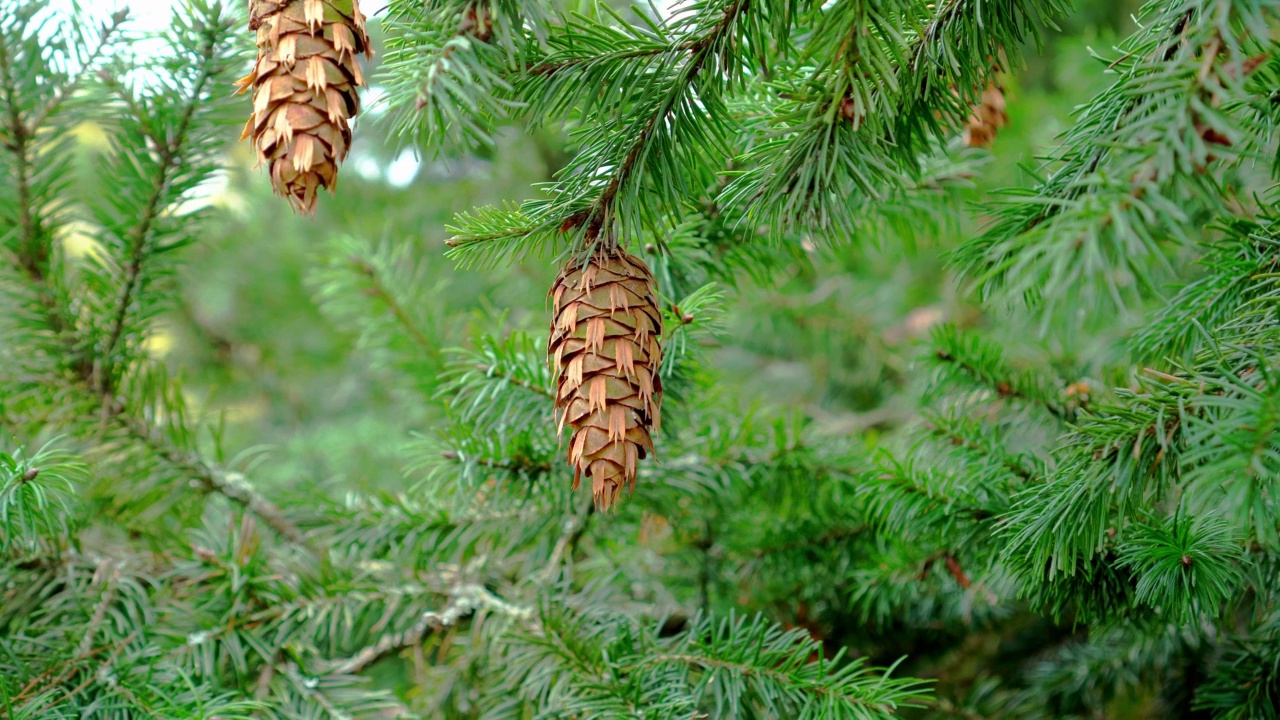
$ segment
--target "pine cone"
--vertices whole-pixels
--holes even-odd
[[[984,90],[977,105],[975,105],[964,132],[965,145],[971,147],[989,147],[1000,129],[1009,123],[1005,99],[1000,88],[994,84],[990,84]]]
[[[567,424],[573,428],[567,459],[575,468],[574,489],[585,473],[591,480],[593,497],[599,510],[607,509],[617,501],[624,485],[634,489],[638,461],[653,451],[651,432],[659,428],[662,389],[658,371],[662,355],[659,340],[662,325],[651,272],[641,260],[618,249],[595,255],[584,263],[573,260],[563,268],[552,289],[553,316],[548,351],[559,374],[555,404],[559,430]]]
[[[251,0],[249,28],[257,31],[258,58],[252,71],[237,83],[242,93],[253,87],[253,110],[241,139],[252,137],[260,161],[268,162],[273,188],[278,195],[288,198],[297,211],[314,213],[317,188],[334,189],[339,163],[345,158],[351,139],[350,121],[360,110],[356,88],[365,84],[357,58],[361,52],[371,56],[364,18],[355,0]]]

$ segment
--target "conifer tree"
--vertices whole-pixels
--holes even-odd
[[[166,32],[145,38],[122,12],[104,20],[29,0],[0,0],[0,671],[0,718],[264,717],[603,718],[1280,717],[1280,530],[1276,286],[1280,1],[1186,0],[1145,4],[1091,71],[1100,82],[1047,153],[1002,196],[979,191],[1016,119],[1021,67],[1050,56],[1085,11],[1058,0],[697,0],[672,4],[487,0],[395,0],[369,27],[351,1],[183,0]],[[377,130],[445,168],[505,167],[526,134],[555,174],[520,197],[439,217],[420,183],[398,205],[340,162],[351,146],[376,167]],[[252,316],[270,340],[254,345],[201,315],[188,290],[246,278],[231,294],[290,287],[287,244],[306,245],[305,320],[266,309]],[[199,350],[234,383],[283,386],[273,397],[314,426],[332,418],[335,434],[264,453],[256,425],[217,400]],[[732,382],[735,351],[800,362],[831,404],[778,410]],[[902,303],[901,267],[935,299],[873,333],[843,302]],[[261,357],[298,333],[296,360],[316,353],[318,326],[330,327],[341,360],[319,368]],[[447,251],[425,251],[402,228],[448,228]],[[247,173],[233,141],[244,120],[261,171]],[[213,252],[250,246],[217,281]],[[363,102],[374,129],[352,139],[348,123]],[[331,478],[316,456],[371,476]],[[335,419],[356,403],[374,430]],[[358,64],[376,42],[381,65]]]

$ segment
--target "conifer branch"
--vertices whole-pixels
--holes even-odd
[[[945,480],[940,481],[926,472],[919,472],[909,467],[890,467],[875,476],[875,482],[864,489],[873,508],[885,524],[902,528],[913,522],[918,523],[935,522],[952,517],[959,517],[977,523],[989,520],[994,516],[992,509],[976,503],[969,497],[948,495],[939,485],[959,485]]]
[[[562,531],[554,547],[540,579],[545,582],[550,582],[558,576],[562,563],[571,558],[578,543],[588,530],[595,511],[594,503],[587,507],[583,516],[572,515],[564,521]]]
[[[529,621],[533,616],[533,609],[507,602],[481,585],[474,583],[465,583],[451,588],[448,593],[449,601],[438,611],[425,611],[414,625],[404,631],[387,634],[379,638],[377,642],[364,648],[352,656],[335,664],[331,671],[338,674],[357,674],[382,658],[405,649],[420,645],[428,632],[440,632],[457,624],[461,619],[478,610],[486,610],[521,621]]]
[[[31,184],[34,158],[31,145],[38,137],[46,122],[81,86],[85,77],[92,71],[127,17],[127,11],[120,11],[112,15],[109,22],[102,26],[96,45],[89,50],[77,72],[53,90],[51,98],[32,110],[28,119],[23,118],[23,103],[17,95],[18,81],[13,64],[14,59],[3,32],[0,32],[0,91],[3,95],[8,130],[2,146],[14,156],[14,183],[17,191],[18,245],[17,256],[25,273],[42,279],[49,249],[42,245]]]
[[[673,87],[665,99],[650,115],[624,157],[622,162],[590,209],[587,219],[587,240],[592,242],[596,238],[602,225],[606,222],[618,192],[630,181],[650,141],[655,125],[672,111],[682,94],[686,92],[711,56],[712,50],[721,43],[739,15],[748,11],[753,0],[734,0],[723,12],[722,18],[703,36],[680,46],[680,50],[687,52],[689,56],[685,66],[675,79]]]
[[[496,378],[527,391],[549,398],[554,399],[554,392],[544,387],[538,386],[527,380],[509,373],[502,367],[492,364],[477,363],[473,368],[488,377]]]
[[[710,657],[685,654],[661,654],[646,660],[644,664],[678,663],[705,670],[726,670],[742,676],[767,678],[776,682],[788,684],[793,681],[792,676],[784,672],[770,668],[763,668],[753,664],[732,661]],[[827,697],[837,701],[887,715],[895,709],[892,705],[870,702],[859,696],[843,693],[838,690],[820,686],[806,687],[805,691],[821,697]]]
[[[16,84],[4,37],[0,33],[0,81],[3,85],[8,123],[8,136],[4,147],[15,155],[15,181],[18,197],[19,236],[23,250],[17,253],[27,274],[36,274],[42,272],[38,265],[28,265],[33,257],[36,240],[35,221],[33,215],[30,183],[31,161],[27,145],[30,130],[22,118],[20,106],[16,97]]]
[[[316,550],[309,544],[302,530],[284,515],[278,506],[257,492],[247,478],[239,473],[230,471],[207,462],[197,454],[183,451],[152,432],[147,423],[131,418],[119,404],[113,406],[112,416],[126,428],[134,438],[146,444],[160,457],[176,468],[184,471],[199,483],[203,492],[219,494],[242,506],[261,519],[281,537],[296,546],[315,554]]]
[[[130,227],[124,284],[110,314],[105,344],[97,356],[98,363],[80,353],[74,329],[63,320],[64,309],[57,305],[50,279],[42,269],[46,250],[39,250],[35,234],[33,200],[24,190],[26,183],[19,183],[19,218],[26,241],[19,253],[20,267],[37,290],[51,331],[59,338],[73,361],[78,381],[101,397],[104,418],[114,421],[133,436],[149,445],[159,456],[194,475],[205,492],[217,492],[242,505],[259,516],[285,539],[305,548],[303,533],[272,503],[260,495],[241,477],[209,465],[197,457],[189,456],[158,438],[148,425],[131,417],[122,401],[113,397],[117,375],[115,356],[143,278],[144,265],[155,222],[172,199],[168,197],[172,176],[183,162],[188,139],[208,86],[223,69],[217,66],[222,35],[206,30],[196,54],[200,68],[172,133],[161,135],[155,132],[148,114],[134,102],[132,94],[114,80],[107,81],[122,98],[157,154],[155,172],[140,214]],[[27,166],[29,151],[26,144],[39,128],[22,120],[13,93],[7,55],[0,41],[0,78],[7,94],[9,129],[15,140],[5,147],[15,154],[19,170]],[[34,117],[42,123],[71,94],[83,73],[54,94],[54,100]],[[90,65],[96,61],[125,17],[118,13],[103,30],[99,45],[89,53]]]
[[[1171,244],[1190,244],[1188,228],[1198,226],[1200,218],[1223,211],[1225,204],[1215,180],[1216,172],[1248,159],[1250,138],[1228,108],[1245,94],[1245,78],[1259,67],[1263,41],[1246,28],[1272,11],[1237,0],[1199,0],[1167,6],[1150,4],[1143,10],[1154,15],[1121,49],[1124,54],[1112,64],[1121,78],[1091,102],[1080,123],[1067,134],[1047,177],[1037,185],[1029,199],[1004,203],[998,220],[982,236],[962,246],[957,253],[965,272],[988,294],[1030,303],[1057,303],[1074,296],[1099,297],[1124,308],[1127,298],[1157,291],[1157,279],[1171,272],[1165,248]],[[1116,283],[1116,267],[1124,267],[1125,284]]]
[[[941,416],[936,416],[925,422],[925,427],[930,433],[954,446],[966,448],[990,459],[1023,481],[1030,481],[1037,477],[1036,471],[1026,466],[1021,458],[1003,451],[997,442],[992,441],[985,432],[990,428],[967,428],[956,418],[945,418]]]
[[[331,671],[336,674],[354,675],[360,673],[378,661],[401,651],[421,645],[425,636],[433,627],[425,616],[408,629],[403,631],[384,635],[374,644],[366,647],[350,657],[333,665]]]
[[[348,265],[366,279],[369,283],[366,292],[387,307],[402,329],[417,345],[429,355],[438,353],[438,348],[417,325],[394,294],[389,290],[384,279],[375,267],[363,257],[354,255],[348,258]]]
[[[105,343],[99,355],[102,364],[96,371],[93,384],[105,399],[112,395],[116,381],[116,352],[124,332],[128,316],[144,281],[143,272],[155,221],[171,199],[167,197],[172,176],[182,161],[193,119],[204,101],[203,93],[215,74],[214,64],[220,38],[213,34],[207,34],[204,45],[199,49],[200,72],[180,113],[178,123],[170,136],[158,136],[150,126],[148,117],[133,105],[131,94],[116,86],[126,103],[131,106],[142,131],[154,144],[158,157],[149,194],[131,230],[128,240],[128,262],[125,268],[124,282],[115,305]]]
[[[174,250],[200,235],[186,203],[220,158],[218,78],[200,77],[211,17],[221,17],[218,65],[235,65],[222,0],[193,0],[145,81],[114,104],[123,115],[91,136],[63,131],[92,119],[77,67],[102,62],[87,31],[52,40],[0,10],[0,172],[26,181],[0,186],[0,333],[0,416],[21,439],[67,431],[95,462],[82,482],[74,460],[0,446],[0,668],[10,714],[242,717],[258,713],[334,717],[510,715],[885,719],[911,705],[932,717],[1097,715],[1119,698],[1178,693],[1179,708],[1255,717],[1277,706],[1276,478],[1280,476],[1279,251],[1269,154],[1280,131],[1274,0],[1190,0],[1148,4],[1107,72],[1120,81],[1083,106],[1031,193],[1011,199],[979,241],[953,187],[991,188],[974,170],[988,156],[953,137],[975,94],[1064,9],[1065,0],[695,0],[656,14],[606,3],[559,17],[544,0],[394,0],[384,30],[396,64],[382,88],[401,135],[484,144],[509,119],[567,135],[574,157],[534,202],[458,215],[449,254],[464,263],[564,251],[558,262],[608,243],[643,245],[667,328],[658,372],[673,407],[662,463],[645,465],[631,507],[600,525],[558,469],[549,403],[558,393],[540,334],[478,332],[458,351],[459,310],[412,242],[364,248],[338,237],[314,278],[323,317],[381,362],[373,376],[419,391],[410,423],[431,422],[396,469],[386,455],[328,457],[334,432],[393,436],[402,394],[376,387],[332,414],[325,393],[347,343],[285,363],[288,390],[307,393],[295,446],[357,479],[316,487],[303,514],[274,505],[249,482],[250,463],[207,454],[166,366],[191,359],[185,349],[156,364],[146,331],[166,307],[160,288]],[[1164,262],[1181,287],[1141,318],[1088,317],[1097,307],[1026,307],[1096,277],[1146,296]],[[951,288],[933,255],[959,244],[958,263],[1013,310],[986,315]],[[416,693],[398,698],[358,677],[431,649],[431,662],[414,662]],[[934,701],[918,681],[847,659],[840,651],[912,658],[911,675],[942,678]],[[977,331],[938,328],[924,378],[908,369],[906,343],[948,316]],[[86,154],[114,181],[98,198],[80,196]],[[1033,113],[1065,118],[1065,107],[1032,76]],[[695,605],[765,611],[784,619],[688,614]],[[888,414],[905,420],[865,431],[830,419]],[[282,19],[295,23],[332,2],[290,0]],[[876,251],[817,247],[847,237],[877,237]],[[1001,137],[1017,155],[1042,129],[1022,127]],[[229,438],[274,421],[228,414]],[[417,482],[411,492],[376,490],[397,469]],[[805,298],[783,303],[738,279],[748,278]],[[1076,62],[1083,52],[1051,36],[1053,57]],[[47,12],[41,0],[0,0],[0,8]],[[383,197],[376,182],[359,190],[360,211]],[[698,359],[722,324],[724,354]],[[764,344],[769,368],[740,362]],[[899,246],[928,236],[923,258]],[[69,549],[106,542],[104,558]],[[223,373],[198,366],[197,388]],[[261,250],[232,240],[217,253]],[[523,275],[501,297],[526,290]]]
[[[962,334],[952,326],[942,326],[935,330],[932,337],[935,348],[932,358],[941,367],[993,392],[999,398],[1013,398],[1044,410],[1060,422],[1071,422],[1075,416],[1075,408],[1062,404],[1057,396],[1039,375],[1022,371],[1016,371],[1008,366],[999,347],[984,339],[971,334]]]
[[[80,89],[85,79],[97,64],[110,45],[112,38],[130,17],[127,9],[121,9],[112,15],[101,28],[97,44],[88,52],[79,71],[66,83],[57,90],[51,100],[38,110],[27,124],[33,136],[42,128],[46,120]],[[6,79],[6,88],[12,86]]]
[[[545,472],[551,469],[551,463],[521,456],[505,459],[482,457],[473,457],[454,450],[441,451],[441,457],[452,462],[472,462],[485,467],[513,472]]]

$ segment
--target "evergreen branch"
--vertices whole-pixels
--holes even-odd
[[[457,214],[452,223],[445,226],[451,237],[444,242],[450,249],[446,254],[464,267],[475,265],[487,266],[524,255],[535,241],[547,239],[555,228],[567,229],[558,220],[538,221],[545,203],[530,202],[518,207],[510,204],[502,208],[488,206]]]
[[[531,458],[521,457],[506,459],[483,457],[471,457],[455,450],[441,451],[441,457],[452,462],[474,462],[485,467],[519,473],[544,473],[550,470],[552,466],[549,462],[542,462]]]
[[[1129,530],[1119,548],[1120,565],[1133,571],[1137,579],[1135,599],[1175,622],[1187,622],[1203,613],[1217,613],[1235,595],[1243,578],[1237,563],[1243,555],[1243,549],[1232,541],[1230,526],[1220,518],[1209,516],[1194,518],[1176,516],[1159,525],[1139,525]]]
[[[150,190],[128,238],[128,262],[125,268],[124,282],[112,313],[105,344],[99,355],[103,365],[96,372],[93,384],[105,399],[113,394],[117,374],[115,354],[124,332],[128,315],[143,281],[143,266],[146,261],[154,224],[168,202],[171,177],[181,164],[192,122],[202,105],[205,88],[216,75],[215,61],[221,38],[214,33],[206,33],[204,45],[198,50],[199,73],[181,110],[176,128],[167,136],[159,136],[151,128],[148,117],[133,105],[132,95],[116,84],[116,89],[135,114],[135,120],[157,150],[158,156]]]
[[[611,61],[622,61],[654,57],[672,52],[687,53],[695,50],[701,39],[692,39],[670,46],[659,44],[613,52],[607,57]],[[551,61],[545,60],[535,65],[528,70],[529,76],[540,77],[553,75],[559,72],[573,69],[581,65],[600,62],[600,57],[584,55]]]
[[[387,31],[387,57],[379,72],[387,91],[387,105],[393,114],[392,125],[400,135],[413,134],[420,144],[438,152],[449,148],[445,142],[452,140],[474,148],[492,145],[495,124],[508,118],[523,105],[514,95],[511,76],[527,66],[548,33],[548,19],[553,13],[546,0],[456,0],[428,3],[395,0],[389,4],[390,16],[383,24]]]
[[[456,625],[462,618],[474,612],[482,610],[525,623],[533,621],[535,617],[535,610],[531,607],[510,602],[498,596],[484,586],[476,583],[464,583],[451,588],[449,592],[450,600],[441,610],[425,613],[422,619],[432,628],[437,631]]]
[[[610,176],[606,185],[585,213],[586,241],[590,243],[596,240],[604,226],[609,223],[610,215],[618,194],[632,178],[649,148],[657,123],[667,118],[711,57],[713,50],[723,43],[735,20],[750,7],[752,0],[732,0],[724,10],[721,18],[704,35],[678,47],[678,51],[688,53],[688,59],[678,74],[664,100],[651,111],[617,168]]]
[[[433,627],[424,615],[413,626],[406,630],[381,636],[375,644],[366,647],[350,657],[334,665],[331,670],[335,674],[353,675],[358,674],[380,660],[409,648],[420,646],[427,632]]]
[[[444,243],[451,248],[457,248],[498,241],[510,242],[524,239],[541,230],[541,226],[517,227],[507,228],[496,232],[485,234],[468,234],[467,231],[458,226],[449,226],[450,230],[456,234]]]
[[[935,348],[932,358],[941,369],[994,392],[998,398],[1014,398],[1043,409],[1060,422],[1071,422],[1075,416],[1076,408],[1061,403],[1056,393],[1048,388],[1039,376],[1025,371],[1016,371],[1008,366],[999,347],[971,333],[963,334],[952,326],[942,326],[933,331],[932,338]],[[952,375],[944,375],[941,380],[947,380]]]
[[[20,239],[22,247],[28,249],[25,253],[19,253],[19,258],[25,260],[30,254],[36,243],[30,183],[31,161],[27,142],[34,133],[23,120],[19,103],[16,94],[16,81],[4,34],[0,31],[0,77],[7,113],[9,137],[5,139],[4,147],[14,154],[16,162],[14,179],[17,190]],[[37,267],[27,267],[23,268],[30,274],[40,271]]]
[[[551,418],[546,401],[555,397],[554,382],[546,360],[543,341],[523,332],[514,332],[503,337],[482,332],[475,340],[475,348],[454,350],[439,388],[439,396],[447,398],[450,408],[469,428],[466,434],[473,437],[486,436],[497,428],[515,427],[536,435],[538,431],[551,426]]]
[[[106,651],[112,651],[103,666],[111,665],[124,647],[136,637],[136,632],[114,642],[96,648],[92,646],[101,631],[111,605],[115,600],[120,572],[118,562],[108,559],[98,559],[93,576],[95,581],[101,578],[104,585],[92,613],[83,629],[85,634],[77,646],[73,656],[49,668],[29,681],[9,703],[16,703],[43,687],[61,688],[79,669],[80,664]],[[95,674],[89,672],[84,682],[61,695],[60,702],[65,702],[76,695],[95,679]]]
[[[102,57],[109,46],[111,39],[129,18],[128,8],[122,8],[111,15],[108,22],[103,24],[100,30],[97,44],[90,49],[82,63],[82,68],[71,79],[56,90],[49,102],[37,110],[27,125],[30,136],[34,136],[43,126],[46,120],[53,114],[82,86],[84,79]],[[4,50],[0,48],[0,55]],[[6,86],[11,87],[7,81]],[[0,47],[4,42],[0,41]]]
[[[857,526],[831,528],[817,537],[809,538],[802,538],[784,543],[757,548],[753,552],[754,556],[758,559],[768,555],[782,554],[813,546],[829,546],[867,533],[871,528],[866,525],[855,525]]]
[[[374,245],[350,236],[340,235],[333,240],[324,265],[308,273],[306,281],[312,288],[321,311],[339,325],[357,333],[357,347],[368,353],[377,369],[390,371],[395,379],[415,387],[423,399],[429,400],[435,394],[434,379],[442,370],[440,304],[435,300],[444,285],[428,280],[429,266],[411,244],[396,245],[384,241]]]
[[[104,620],[109,607],[114,600],[116,592],[116,584],[119,578],[119,569],[115,562],[106,559],[100,567],[98,573],[103,576],[104,587],[87,626],[87,631],[77,647],[77,656],[85,656],[90,650]]]
[[[202,490],[207,493],[217,493],[242,506],[261,519],[281,537],[298,547],[316,554],[300,528],[283,514],[279,507],[256,491],[248,480],[242,474],[230,471],[209,463],[195,453],[184,452],[153,433],[146,423],[137,421],[126,414],[122,406],[114,405],[112,416],[122,424],[134,438],[146,444],[160,457],[175,467],[185,471],[198,481]]]
[[[1121,48],[1125,54],[1113,64],[1122,76],[1088,105],[1080,121],[1064,138],[1051,174],[1023,199],[1009,201],[999,211],[1000,218],[983,236],[962,246],[956,254],[964,270],[986,292],[1031,303],[1058,302],[1080,293],[1088,299],[1095,295],[1091,280],[1102,280],[1105,299],[1123,308],[1126,295],[1156,291],[1155,277],[1171,272],[1165,246],[1170,240],[1184,245],[1195,238],[1186,229],[1202,227],[1208,218],[1226,208],[1214,172],[1247,160],[1250,154],[1240,120],[1232,110],[1246,94],[1245,77],[1259,66],[1253,59],[1262,42],[1251,30],[1275,12],[1248,0],[1187,0],[1170,5],[1148,4],[1144,11],[1157,14]],[[1125,269],[1118,283],[1116,267]]]
[[[157,455],[174,465],[193,474],[205,492],[217,492],[242,505],[259,516],[283,537],[301,547],[308,547],[300,529],[284,516],[276,505],[257,493],[242,476],[214,467],[193,454],[188,455],[155,435],[146,422],[133,419],[122,402],[104,397],[103,418],[114,421],[134,437],[145,442]],[[97,392],[93,365],[80,363],[78,380],[88,391]],[[64,332],[60,333],[68,344],[75,341]]]
[[[1222,652],[1215,657],[1208,680],[1194,691],[1193,709],[1213,712],[1232,720],[1268,716],[1280,703],[1280,638],[1280,618],[1273,607],[1261,617],[1250,624],[1244,631],[1230,633],[1222,644]]]
[[[0,450],[0,551],[12,551],[16,547],[33,552],[42,546],[42,540],[58,547],[71,529],[69,518],[73,516],[73,499],[76,487],[83,479],[86,467],[49,443],[29,457],[20,449],[11,455]]]
[[[1066,10],[1066,2],[1029,0],[1001,3],[1000,12],[992,12],[989,2],[951,0],[940,4],[847,2],[824,8],[803,58],[813,63],[802,76],[778,92],[779,104],[762,119],[768,131],[745,158],[749,167],[724,190],[726,201],[746,207],[750,218],[769,222],[775,236],[799,225],[856,236],[858,214],[911,187],[948,137],[966,118],[975,99],[1000,68],[1003,48],[1016,48]]]
[[[762,681],[779,689],[785,688],[799,695],[818,699],[835,717],[848,716],[890,717],[896,708],[913,706],[924,698],[916,681],[890,680],[885,674],[877,677],[858,660],[840,667],[840,658],[810,662],[800,655],[818,645],[802,630],[782,632],[758,617],[751,621],[733,616],[717,623],[709,619],[697,622],[669,650],[640,661],[641,666],[677,663],[710,671],[707,683],[713,687],[723,682],[715,679],[719,671],[749,685]],[[755,694],[777,713],[796,701],[791,698],[780,702],[786,695],[758,688]],[[725,697],[729,708],[734,708],[738,700]]]
[[[879,472],[869,477],[860,490],[866,497],[870,514],[886,527],[905,533],[920,526],[933,526],[943,535],[955,534],[958,530],[953,525],[953,518],[977,524],[990,520],[1004,509],[1001,505],[1008,502],[997,489],[974,482],[971,488],[957,478],[935,472],[921,471],[911,466],[891,461]],[[957,496],[949,494],[949,490],[959,491]],[[971,481],[977,478],[965,477]]]
[[[353,255],[348,260],[349,266],[369,280],[368,293],[387,306],[398,323],[405,332],[421,349],[429,354],[434,354],[439,350],[436,346],[409,316],[404,307],[390,291],[376,268],[364,258]]]
[[[18,227],[18,259],[24,271],[34,277],[43,277],[49,249],[43,247],[32,183],[37,141],[45,124],[81,86],[86,75],[96,66],[127,17],[127,11],[122,10],[112,15],[109,22],[101,27],[97,42],[84,57],[77,72],[59,82],[53,78],[52,87],[43,89],[49,96],[32,109],[28,118],[23,118],[24,101],[18,96],[19,80],[5,27],[0,26],[0,96],[4,104],[4,114],[7,124],[1,145],[15,157],[13,169]],[[36,5],[10,8],[18,30],[26,30]],[[41,298],[48,304],[50,298]]]
[[[970,424],[967,418],[933,415],[924,424],[928,432],[954,446],[967,449],[989,459],[1023,481],[1030,481],[1038,477],[1038,470],[1028,466],[1021,457],[1008,453],[1001,447],[1001,443],[990,432],[990,428]]]
[[[758,616],[750,619],[736,615],[720,620],[705,616],[692,619],[676,637],[662,637],[663,622],[641,625],[627,618],[578,616],[561,607],[546,605],[541,612],[539,625],[521,638],[528,647],[515,649],[507,656],[517,669],[514,680],[521,696],[560,713],[595,712],[625,713],[642,706],[661,718],[685,718],[707,707],[726,717],[808,717],[889,718],[895,709],[914,706],[926,697],[918,682],[887,678],[888,671],[870,670],[859,661],[844,663],[840,657],[810,661],[811,654],[820,652],[818,643],[801,629],[784,630]]]
[[[1129,346],[1142,357],[1154,359],[1185,356],[1220,337],[1242,335],[1254,324],[1249,321],[1260,313],[1277,294],[1280,266],[1280,229],[1274,217],[1264,217],[1256,221],[1239,221],[1226,224],[1222,229],[1228,239],[1213,244],[1198,263],[1206,271],[1203,276],[1183,286],[1130,340]]]
[[[209,463],[196,454],[185,451],[166,438],[154,432],[149,423],[134,417],[119,399],[104,405],[101,420],[115,425],[174,467],[183,471],[199,482],[202,492],[221,494],[257,515],[282,537],[294,544],[314,553],[300,528],[283,514],[279,507],[257,492],[244,476]],[[26,467],[39,472],[49,472],[51,477],[66,477],[78,472],[79,465],[62,463],[60,467],[50,465],[60,456],[46,447],[36,455]],[[94,392],[90,374],[86,372],[77,379],[85,391]],[[0,509],[5,498],[0,493]]]
[[[577,544],[589,529],[590,523],[595,514],[595,508],[594,503],[587,507],[581,518],[576,515],[572,515],[563,522],[563,529],[541,574],[539,579],[545,582],[550,582],[557,578],[563,562],[567,559],[571,559]]]
[[[32,679],[13,696],[6,699],[8,706],[17,705],[44,686],[51,686],[60,687],[75,671],[75,665],[118,646],[123,646],[124,642],[119,642],[92,649],[88,652],[64,660],[48,668]]]
[[[684,654],[661,654],[645,660],[646,664],[679,663],[706,670],[723,670],[747,677],[763,677],[779,683],[790,683],[793,679],[790,674],[769,668],[762,668],[754,664],[701,656]],[[805,689],[818,697],[827,697],[837,701],[869,710],[889,716],[894,709],[892,705],[870,702],[862,697],[823,687],[814,687]]]
[[[394,125],[401,134],[414,133],[421,144],[440,150],[445,140],[453,139],[475,147],[492,144],[492,125],[519,104],[505,97],[513,89],[504,77],[506,54],[492,44],[495,29],[493,11],[486,2],[468,2],[457,25],[451,29],[443,28],[444,18],[434,21],[422,17],[390,23],[391,36],[390,51],[381,71],[389,92],[391,110],[402,110]],[[509,28],[502,35],[512,34]]]
[[[508,374],[504,368],[496,365],[476,364],[473,368],[489,377],[497,378],[530,392],[550,398],[555,394],[549,389],[534,384],[530,380]]]
[[[570,61],[562,63],[554,54],[543,61],[541,72],[528,73],[520,94],[534,96],[530,111],[560,114],[572,108],[603,122],[580,133],[579,151],[546,201],[525,204],[524,213],[484,211],[474,217],[459,215],[451,242],[456,249],[455,257],[467,258],[475,250],[496,261],[512,251],[526,252],[533,240],[548,240],[554,227],[566,232],[578,227],[586,246],[617,244],[619,228],[632,235],[644,224],[656,225],[656,207],[678,214],[683,205],[685,181],[681,172],[660,172],[652,163],[662,163],[662,169],[675,169],[727,144],[713,123],[700,122],[720,101],[716,95],[730,80],[723,72],[713,83],[698,83],[713,58],[725,58],[736,25],[748,12],[752,0],[719,0],[694,6],[696,20],[688,38],[671,39],[655,24],[649,34],[614,16],[620,27],[572,22],[551,42],[560,44]],[[651,196],[638,188],[643,178],[662,179]],[[669,58],[674,68],[650,66],[659,58]],[[604,81],[604,98],[586,90]],[[656,92],[643,95],[629,78]],[[604,122],[604,115],[621,115],[618,122]]]

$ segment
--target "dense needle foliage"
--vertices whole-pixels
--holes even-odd
[[[1280,151],[1280,0],[1067,3],[1063,0],[698,0],[665,4],[544,0],[394,0],[369,20],[377,52],[351,154],[315,218],[293,217],[235,137],[252,107],[232,89],[250,65],[254,40],[242,2],[182,0],[163,33],[141,33],[125,12],[106,17],[33,0],[0,0],[0,718],[495,718],[1280,717],[1280,368]],[[662,314],[663,424],[634,491],[606,514],[576,491],[551,412],[557,382],[546,358],[547,294],[557,270],[604,243],[619,243],[653,269]]]

